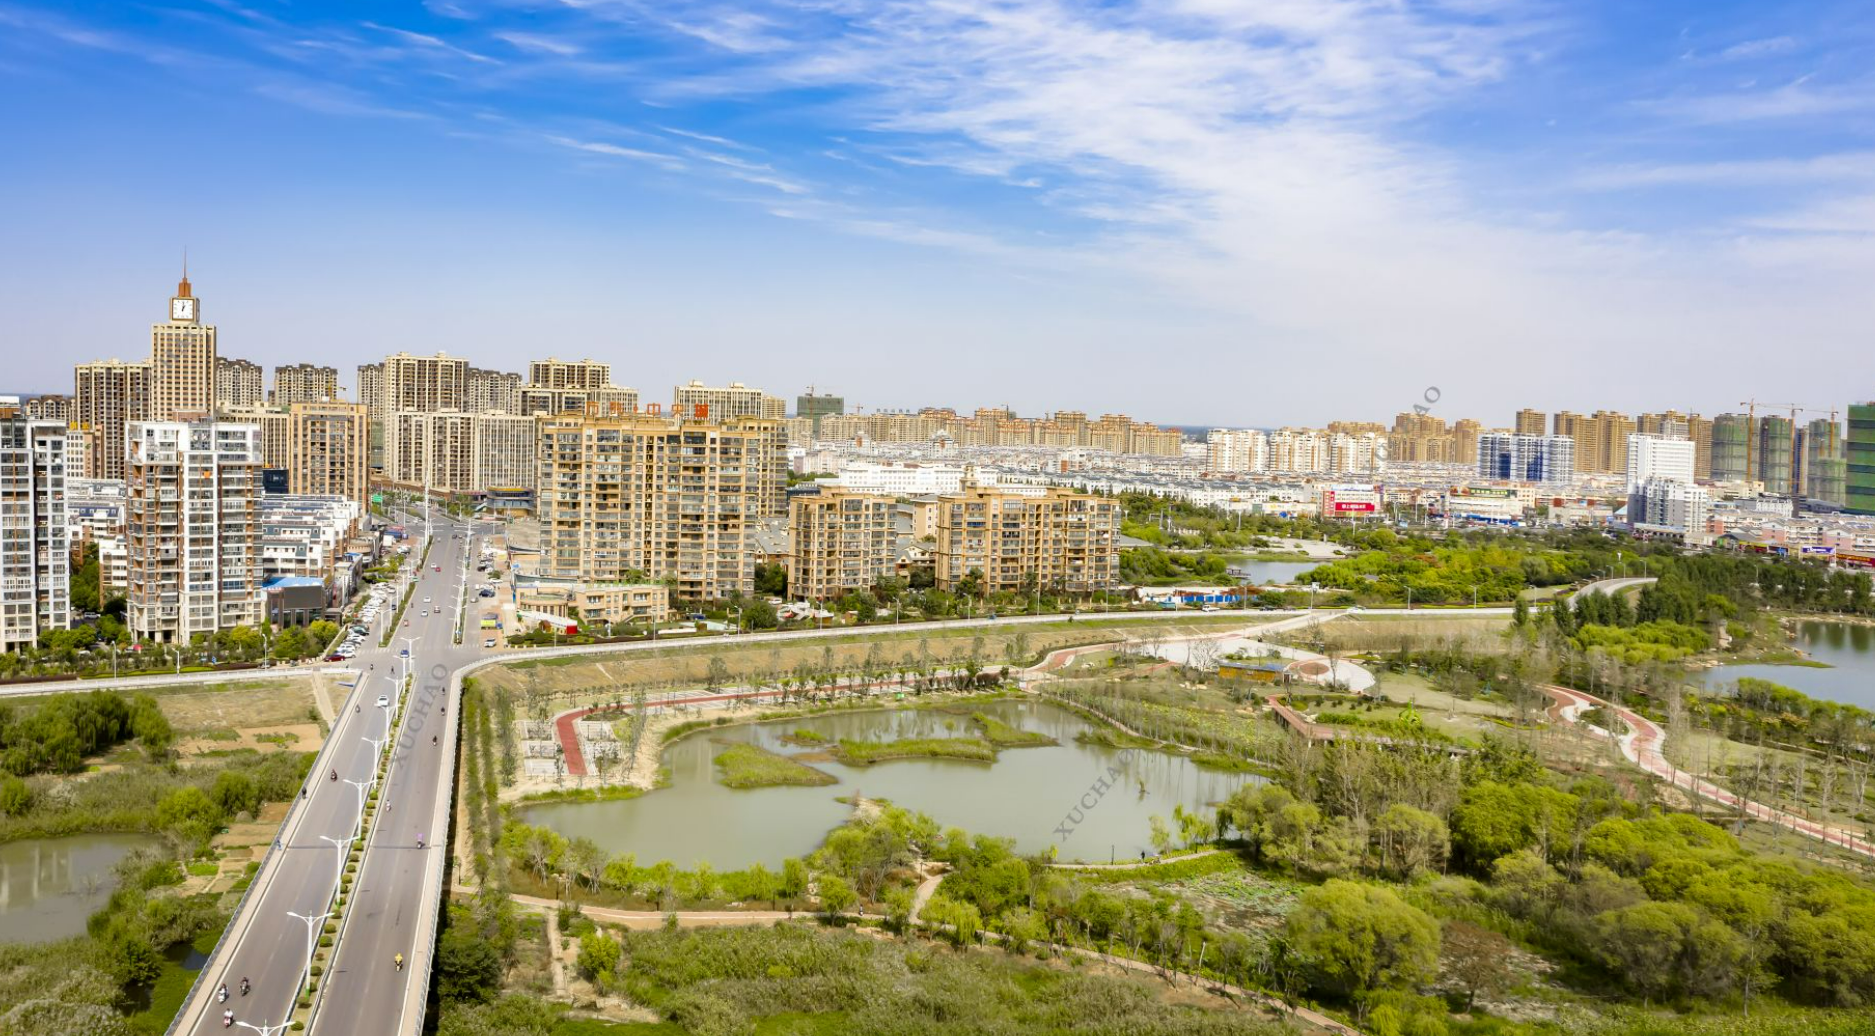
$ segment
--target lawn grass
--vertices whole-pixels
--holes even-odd
[[[1054,738],[1042,733],[1024,730],[981,712],[972,713],[972,720],[982,731],[983,739],[996,748],[1016,748],[1049,746],[1059,744]]]
[[[162,1036],[180,1011],[200,969],[188,969],[172,954],[165,957],[160,973],[150,990],[148,1006],[127,1016],[125,1020],[130,1030],[143,1036]],[[220,927],[199,933],[190,947],[204,956],[211,954],[220,935]]]
[[[986,762],[996,761],[996,751],[989,742],[976,738],[912,738],[883,742],[842,739],[832,752],[836,758],[851,765],[866,765],[893,760],[921,758],[952,759]]]
[[[817,786],[837,783],[837,778],[816,768],[751,744],[737,743],[728,746],[716,755],[714,762],[718,770],[718,782],[727,787],[740,789],[790,785],[799,786]]]

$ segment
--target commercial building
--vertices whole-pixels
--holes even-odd
[[[780,421],[785,417],[786,401],[735,381],[725,387],[707,387],[697,379],[674,389],[673,405],[678,414],[686,418],[703,418],[721,421],[744,415]]]
[[[1384,492],[1379,486],[1371,485],[1343,484],[1319,487],[1319,512],[1322,520],[1356,520],[1378,517],[1385,504]]]
[[[276,407],[287,408],[296,403],[313,403],[339,400],[340,394],[337,368],[304,363],[275,367],[274,372],[274,386],[269,401]],[[361,394],[361,399],[369,398]]]
[[[365,507],[360,501],[327,495],[280,494],[262,496],[259,510],[261,578],[265,583],[284,578],[312,579],[329,588],[337,565],[359,530]],[[326,604],[336,603],[329,595]]]
[[[152,411],[151,393],[152,371],[149,362],[125,362],[114,358],[75,365],[73,425],[92,430],[96,435],[95,449],[84,473],[89,477],[123,479],[125,475],[126,438],[129,423],[150,419]]]
[[[1440,514],[1446,518],[1457,521],[1506,525],[1521,522],[1534,502],[1534,491],[1528,483],[1518,486],[1453,486],[1443,492],[1439,499]]]
[[[675,616],[669,605],[669,589],[662,584],[648,583],[622,584],[534,585],[519,587],[516,596],[516,609],[523,614],[539,614],[588,623],[614,624],[636,622],[651,624],[667,621]]]
[[[1848,411],[1848,425],[1844,451],[1845,461],[1845,509],[1856,515],[1875,515],[1875,400],[1867,403],[1849,405]]]
[[[216,328],[202,323],[198,299],[193,296],[191,284],[185,274],[170,302],[169,321],[152,325],[150,363],[150,418],[155,421],[191,420],[211,416],[216,406],[218,368]]]
[[[808,421],[812,434],[818,438],[822,419],[826,417],[844,415],[845,409],[843,397],[829,394],[816,394],[811,386],[807,393],[797,396],[795,416]]]
[[[1560,483],[1573,481],[1577,468],[1574,456],[1576,441],[1567,435],[1534,435],[1498,432],[1486,432],[1479,437],[1477,472],[1484,479],[1515,482]]]
[[[825,601],[850,591],[868,588],[894,573],[897,537],[894,524],[896,506],[893,497],[827,488],[818,493],[798,496],[791,501],[789,568],[790,595],[804,600]]]
[[[0,652],[13,652],[35,644],[40,631],[69,627],[71,619],[69,593],[70,540],[66,509],[65,425],[60,421],[30,419],[15,396],[0,397]]]
[[[841,461],[836,477],[821,483],[851,492],[892,497],[917,497],[960,492],[965,480],[974,474],[970,467],[958,464],[856,460]]]
[[[1117,538],[1122,508],[1117,500],[1050,486],[1037,496],[995,487],[966,486],[960,493],[940,497],[938,507],[935,577],[939,588],[954,592],[971,572],[979,573],[984,592],[1029,592],[1035,590],[1086,595],[1112,587],[1118,576]]]
[[[134,636],[155,641],[187,643],[194,635],[261,621],[260,497],[261,433],[257,425],[198,420],[186,422],[134,422],[128,431],[126,533],[128,564],[128,625]]]
[[[219,412],[262,406],[264,399],[264,368],[250,361],[217,356],[215,371],[215,407]]]
[[[752,525],[782,507],[785,496],[785,449],[777,422],[745,417],[721,422],[649,415],[540,417],[537,482],[542,577],[582,582],[622,583],[644,578],[669,583],[681,597],[711,599],[753,591],[754,555],[747,547]]]
[[[284,465],[289,475],[289,491],[294,494],[332,496],[348,499],[362,506],[368,501],[368,412],[365,405],[328,400],[295,402],[286,410],[287,444]]]

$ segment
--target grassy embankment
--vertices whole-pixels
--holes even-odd
[[[889,761],[908,759],[949,759],[982,762],[995,762],[997,750],[986,740],[975,738],[907,738],[890,741],[863,741],[842,738],[832,751],[834,757],[844,763],[863,766]]]
[[[719,771],[718,781],[726,787],[741,789],[780,786],[816,786],[838,783],[834,776],[795,760],[747,743],[736,743],[728,746],[716,755],[714,762]]]

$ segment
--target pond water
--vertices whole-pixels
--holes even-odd
[[[1074,739],[1095,725],[1048,702],[1009,700],[973,706],[1007,723],[1056,738],[1055,746],[1002,750],[994,764],[947,760],[898,760],[860,768],[826,760],[809,763],[839,779],[833,785],[735,790],[718,784],[713,759],[728,743],[746,742],[790,756],[809,753],[780,739],[799,728],[836,740],[977,736],[967,712],[908,708],[844,713],[725,727],[694,734],[665,750],[663,760],[672,773],[670,786],[627,801],[546,804],[526,810],[527,822],[547,825],[569,837],[585,835],[611,853],[635,853],[641,866],[667,859],[686,869],[706,860],[717,870],[740,869],[759,862],[776,869],[784,858],[810,854],[851,812],[835,798],[860,794],[932,816],[939,824],[1015,840],[1021,852],[1037,852],[1055,844],[1063,861],[1137,858],[1150,849],[1149,818],[1156,813],[1170,824],[1174,805],[1197,809],[1222,800],[1255,776],[1204,769],[1182,756],[1084,745]],[[1124,774],[1103,794],[1088,794],[1110,765]],[[1078,808],[1081,817],[1064,836],[1056,831]]]
[[[1321,566],[1327,561],[1251,561],[1240,562],[1229,567],[1229,571],[1232,575],[1258,585],[1288,584],[1299,574]]]
[[[1728,665],[1695,672],[1691,678],[1704,687],[1718,688],[1744,677],[1763,679],[1798,690],[1811,697],[1875,710],[1875,626],[1814,621],[1798,624],[1797,637],[1790,646],[1804,650],[1812,659],[1828,664],[1831,668],[1803,666],[1752,664]]]
[[[87,918],[106,903],[114,886],[112,867],[133,850],[160,842],[152,836],[135,834],[88,834],[54,838],[24,840],[0,844],[0,941],[29,943],[61,939],[84,933]]]

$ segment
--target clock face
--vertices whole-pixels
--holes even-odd
[[[194,318],[195,310],[195,300],[191,298],[174,298],[172,302],[172,319],[185,320]]]

